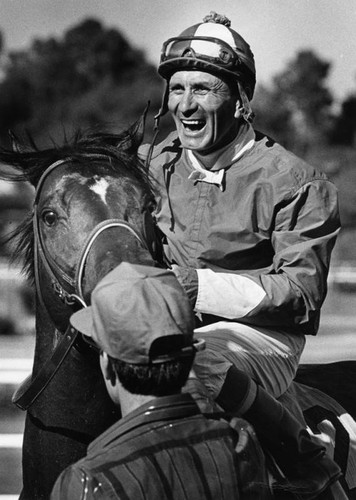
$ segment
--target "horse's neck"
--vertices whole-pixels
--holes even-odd
[[[67,428],[80,433],[84,428],[89,435],[96,436],[114,422],[118,417],[118,412],[107,393],[97,357],[94,359],[82,354],[72,347],[62,364],[45,389],[30,408],[31,415],[36,418],[45,426]],[[39,309],[36,315],[36,341],[34,365],[34,375],[36,375],[46,361],[50,358],[57,343],[62,338],[62,334],[56,329],[47,312]]]

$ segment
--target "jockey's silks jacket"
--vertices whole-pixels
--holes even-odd
[[[325,175],[303,161],[266,136],[256,133],[250,127],[251,141],[236,155],[225,153],[226,163],[215,173],[199,171],[194,166],[192,151],[183,150],[175,132],[170,134],[163,142],[155,147],[151,162],[151,172],[158,183],[157,188],[159,194],[156,216],[159,227],[166,237],[166,252],[171,263],[198,269],[199,290],[195,310],[199,313],[206,313],[256,326],[276,328],[289,333],[316,334],[319,325],[320,309],[325,298],[330,257],[340,225],[338,211],[337,190]]]

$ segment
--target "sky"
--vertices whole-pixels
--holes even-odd
[[[200,22],[204,16],[213,10],[226,15],[232,22],[231,26],[249,43],[255,55],[258,81],[267,85],[274,75],[285,68],[286,64],[293,59],[299,50],[312,49],[322,59],[332,64],[327,83],[337,102],[341,102],[352,92],[356,92],[356,0],[87,0],[0,0],[0,30],[5,37],[5,49],[27,48],[34,38],[61,37],[64,31],[88,17],[94,17],[102,21],[106,26],[118,29],[134,46],[143,49],[151,63],[158,64],[162,42],[172,36],[176,36],[187,27]]]

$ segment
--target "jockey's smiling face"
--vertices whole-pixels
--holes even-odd
[[[202,155],[210,153],[217,150],[231,142],[237,134],[239,125],[239,113],[236,109],[237,96],[226,82],[209,73],[200,71],[178,71],[172,75],[169,84],[169,92],[168,107],[174,119],[180,141],[183,147],[197,152]]]

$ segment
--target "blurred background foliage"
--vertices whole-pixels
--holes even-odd
[[[164,85],[154,66],[146,60],[144,49],[133,48],[118,30],[106,26],[98,20],[89,18],[70,28],[59,38],[35,39],[28,48],[18,51],[7,51],[5,42],[0,35],[0,146],[10,146],[9,129],[22,138],[29,133],[40,147],[62,142],[65,136],[71,136],[77,128],[103,128],[114,131],[120,131],[138,118],[149,100],[151,104],[147,120],[146,141],[150,141],[153,133],[153,117],[159,108]],[[328,174],[340,189],[340,205],[343,228],[335,255],[337,261],[356,261],[355,244],[356,224],[356,84],[354,94],[346,96],[339,106],[328,87],[328,78],[333,62],[323,60],[311,50],[304,50],[294,55],[280,73],[276,74],[269,85],[257,85],[253,106],[256,115],[255,128],[268,134],[286,147]],[[8,185],[2,182],[0,186],[0,235],[6,233],[18,220],[22,220],[24,212],[31,207],[32,192],[29,186]],[[161,121],[160,139],[174,126],[168,116]],[[1,255],[6,256],[11,251],[6,244],[1,246]]]

